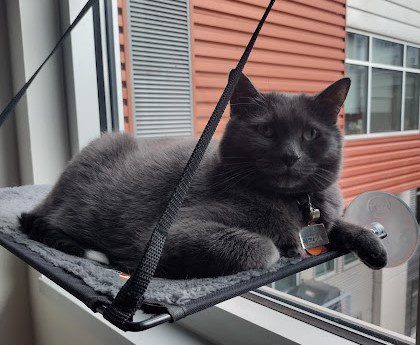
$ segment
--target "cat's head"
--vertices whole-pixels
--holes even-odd
[[[344,78],[337,81],[316,95],[273,93],[260,93],[246,76],[242,74],[231,99],[231,116],[220,145],[220,153],[226,168],[237,171],[244,176],[244,180],[250,179],[259,186],[290,194],[312,192],[324,189],[337,180],[341,165],[342,137],[337,124],[338,114],[350,87],[350,79]]]

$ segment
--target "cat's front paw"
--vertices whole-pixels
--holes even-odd
[[[239,271],[254,269],[266,269],[271,267],[280,260],[280,254],[277,248],[271,239],[259,235],[253,234],[247,240],[242,247],[244,250],[243,254],[238,262],[239,266],[238,272]]]
[[[280,248],[281,257],[282,256],[289,258],[301,258],[305,256],[305,253],[302,247],[295,245],[286,245],[281,247]]]
[[[364,230],[355,238],[355,242],[353,246],[353,250],[364,264],[373,269],[381,269],[386,266],[387,262],[387,253],[385,248],[381,242],[373,233],[368,230]]]

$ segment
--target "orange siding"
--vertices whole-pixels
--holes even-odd
[[[420,187],[420,134],[413,135],[395,136],[373,139],[350,140],[346,142],[345,146],[344,161],[344,167],[340,184],[347,202],[351,201],[354,197],[363,192],[369,190],[382,190],[394,193],[399,193],[411,189]]]
[[[319,0],[284,0],[277,3],[270,14],[251,55],[245,71],[262,91],[278,91],[315,93],[344,75],[345,21],[345,1]],[[191,29],[195,127],[196,136],[201,133],[225,85],[229,70],[234,67],[258,22],[268,1],[256,0],[213,0],[209,1],[191,0]],[[226,112],[216,133],[220,136],[227,121]]]
[[[278,2],[271,13],[251,56],[245,71],[260,89],[293,92],[315,92],[344,75],[345,21],[345,0],[284,0]],[[264,10],[267,1],[257,0],[191,0],[191,37],[195,134],[199,135],[204,127],[225,84],[229,70],[234,67]],[[363,191],[378,189],[394,193],[420,187],[420,134],[368,139],[352,140],[345,142],[344,167],[340,183],[347,203]],[[132,131],[132,112],[129,88],[128,45],[125,0],[119,0],[121,57],[124,92],[124,113],[126,117],[126,130]],[[228,119],[225,113],[216,134],[221,135]]]
[[[133,115],[132,110],[131,87],[130,60],[128,37],[127,10],[126,0],[118,0],[118,18],[120,49],[121,71],[122,84],[123,102],[124,123],[124,127],[126,132],[133,133]]]

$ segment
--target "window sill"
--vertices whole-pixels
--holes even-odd
[[[401,136],[420,134],[420,130],[409,130],[407,131],[386,132],[380,133],[359,134],[357,134],[345,135],[345,140],[369,139],[388,137]]]
[[[75,335],[72,329],[78,329],[77,336],[81,345],[86,338],[93,344],[119,343],[124,344],[165,343],[171,338],[171,344],[237,344],[246,345],[257,344],[261,345],[276,344],[330,344],[343,345],[360,343],[342,336],[345,333],[353,333],[367,337],[361,333],[298,307],[292,303],[285,303],[281,308],[290,312],[280,312],[274,307],[269,307],[249,299],[249,296],[256,296],[274,305],[282,305],[279,301],[261,294],[269,288],[261,288],[261,292],[249,293],[247,298],[237,297],[181,320],[174,324],[165,324],[144,332],[137,333],[123,332],[106,322],[101,315],[94,313],[72,296],[54,283],[34,270],[31,270],[32,301],[35,323],[42,338],[54,339],[55,337],[66,338],[67,333]],[[414,340],[308,302],[304,302],[304,306],[316,310],[337,320],[351,320],[367,330],[374,330],[406,344],[414,345]],[[275,293],[299,305],[302,301],[292,296],[279,292]],[[327,331],[330,327],[340,328],[343,334]],[[384,344],[374,341],[369,337],[370,344]],[[309,319],[318,319],[314,326]],[[68,324],[73,325],[69,330]]]

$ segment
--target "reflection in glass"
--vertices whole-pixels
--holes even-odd
[[[408,130],[419,129],[419,110],[420,88],[420,74],[410,73],[407,72],[406,75],[405,104],[405,108],[404,129]]]
[[[284,278],[274,283],[274,288],[280,291],[286,292],[290,292],[289,291],[297,286],[298,276],[298,274],[296,274]]]
[[[366,133],[367,125],[367,102],[368,68],[365,66],[360,66],[348,64],[346,66],[346,74],[351,80],[351,87],[345,102],[345,134],[361,134]]]
[[[372,81],[371,116],[371,133],[378,132],[401,131],[401,109],[402,87],[402,72],[382,69],[372,68]]]
[[[315,267],[315,276],[318,277],[334,271],[334,261],[328,261],[328,262],[321,264]]]
[[[373,40],[372,51],[373,58],[372,59],[373,62],[378,63],[391,65],[402,66],[403,64],[403,45],[393,42],[378,39],[374,38]]]
[[[351,59],[364,61],[368,61],[368,56],[369,38],[366,36],[349,32],[347,32],[346,37],[346,58]]]
[[[406,67],[420,69],[420,49],[418,48],[407,46],[406,57]]]
[[[344,264],[346,265],[351,263],[357,260],[358,259],[356,255],[353,253],[349,253],[344,256]]]

